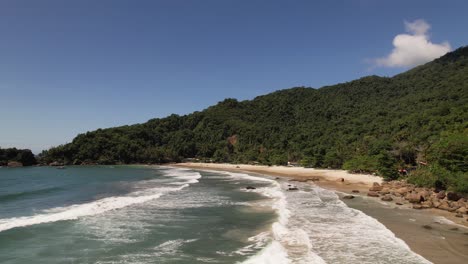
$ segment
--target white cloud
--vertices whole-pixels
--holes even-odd
[[[439,44],[432,43],[429,39],[428,33],[430,26],[426,21],[419,19],[412,22],[405,22],[405,29],[410,34],[400,34],[396,36],[393,41],[394,48],[388,56],[375,59],[374,62],[376,66],[385,67],[410,67],[422,64],[428,62],[445,54],[451,50],[451,46],[447,41]]]

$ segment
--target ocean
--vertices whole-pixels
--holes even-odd
[[[37,263],[260,263],[402,263],[431,263],[414,252],[383,225],[373,218],[344,204],[334,192],[309,184],[293,183],[299,190],[287,191],[292,183],[285,180],[263,175],[251,175],[240,173],[212,171],[204,171],[158,166],[71,166],[64,169],[46,167],[0,168],[0,264]]]

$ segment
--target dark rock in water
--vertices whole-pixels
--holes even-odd
[[[456,216],[454,217],[463,218],[463,215],[458,213],[459,214],[454,215]]]
[[[340,182],[344,182],[346,180],[344,178],[340,178],[336,181]]]
[[[358,190],[352,190],[352,193],[360,193],[360,191]]]
[[[252,190],[257,189],[255,187],[251,186],[247,186],[246,189],[248,190]]]
[[[240,166],[236,166],[236,168],[240,168]]]
[[[373,191],[369,191],[367,194],[367,196],[372,197],[379,197],[379,194]]]
[[[353,199],[356,197],[352,195],[346,195],[342,197],[344,198],[342,199]]]
[[[278,180],[281,178],[279,177],[274,178],[277,180]]]
[[[454,228],[450,228],[450,230],[455,231],[459,230],[458,229],[457,227],[452,227]]]
[[[311,177],[313,178],[308,178],[307,181],[315,181],[313,182],[317,181],[320,181],[320,178],[318,177]]]
[[[396,201],[396,205],[403,205],[403,203],[397,202]]]
[[[380,199],[383,201],[393,201],[393,198],[391,196],[387,195],[386,195]]]
[[[300,190],[296,187],[290,187],[289,186],[288,191],[295,191]]]
[[[452,192],[448,192],[447,195],[447,199],[451,201],[457,201],[462,198],[461,196],[456,193]]]
[[[429,230],[434,229],[429,225],[423,225],[422,227]]]

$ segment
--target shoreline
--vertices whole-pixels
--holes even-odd
[[[320,187],[335,191],[349,207],[359,210],[376,219],[383,224],[402,240],[414,251],[433,263],[463,263],[468,261],[468,255],[466,250],[468,246],[468,225],[464,219],[456,218],[450,213],[436,209],[415,210],[408,205],[397,206],[397,204],[383,202],[378,198],[364,196],[375,181],[382,184],[383,178],[376,176],[361,174],[352,174],[342,170],[333,170],[278,166],[270,166],[234,164],[200,163],[177,163],[170,166],[204,170],[213,170],[261,174],[285,178],[294,181],[313,183]],[[343,195],[352,194],[356,199],[343,199]],[[351,193],[357,189],[360,193]]]

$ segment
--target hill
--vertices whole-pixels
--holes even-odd
[[[7,165],[14,166],[28,166],[33,165],[37,163],[36,159],[33,153],[28,149],[24,149],[8,148],[4,149],[0,148],[0,166],[9,166]]]
[[[467,164],[468,148],[468,47],[463,47],[431,62],[390,78],[371,76],[352,81],[318,89],[299,87],[278,91],[246,101],[227,99],[202,111],[183,116],[173,115],[163,118],[150,120],[146,123],[98,130],[78,135],[72,142],[43,152],[40,156],[42,161],[46,163],[57,161],[69,164],[96,163],[100,164],[131,163],[160,163],[178,161],[188,158],[196,158],[218,162],[246,163],[255,161],[264,164],[285,164],[289,161],[301,162],[304,166],[342,168],[354,171],[375,172],[389,178],[397,178],[397,168],[413,168],[419,164],[430,164],[419,169],[413,179],[421,184],[451,186],[459,189],[468,188]],[[438,179],[441,174],[447,174],[444,179]]]

